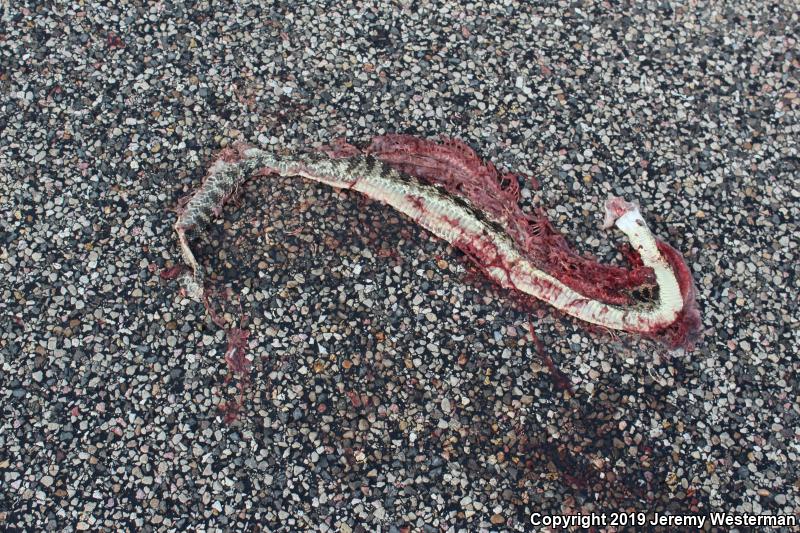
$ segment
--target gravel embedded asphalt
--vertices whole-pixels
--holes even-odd
[[[0,5],[0,441],[0,528],[10,530],[111,530],[535,531],[529,516],[620,512],[797,515],[800,511],[800,429],[797,284],[800,207],[798,10],[793,2],[645,3],[624,7],[601,3],[532,5],[522,2],[281,3],[33,3],[10,0]],[[503,168],[535,176],[541,186],[525,181],[523,207],[542,206],[578,249],[614,261],[621,235],[600,231],[602,201],[611,193],[639,200],[654,232],[683,252],[695,275],[704,334],[693,353],[668,353],[649,341],[591,330],[543,305],[526,306],[481,279],[458,252],[377,203],[298,179],[255,179],[198,246],[200,258],[231,295],[225,309],[231,322],[245,316],[253,364],[247,379],[228,373],[224,333],[162,273],[181,262],[172,227],[177,201],[199,183],[215,153],[239,139],[285,152],[309,149],[342,136],[359,144],[387,131],[459,138]],[[537,354],[527,333],[530,322],[572,388],[565,391]],[[235,421],[223,420],[236,400],[240,389],[244,396]]]

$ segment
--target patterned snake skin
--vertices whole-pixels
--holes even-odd
[[[546,272],[525,254],[503,228],[504,221],[481,210],[469,199],[396,169],[371,155],[352,155],[348,157],[333,157],[319,153],[285,156],[259,149],[240,146],[223,154],[211,168],[201,187],[194,192],[180,211],[175,226],[183,258],[192,271],[183,277],[187,294],[196,299],[204,297],[204,274],[189,245],[188,234],[202,230],[212,219],[212,215],[220,216],[223,205],[249,177],[257,173],[261,175],[300,176],[338,188],[351,189],[391,206],[439,237],[477,258],[487,276],[504,287],[509,287],[535,297],[574,317],[609,329],[629,331],[658,338],[672,348],[689,346],[699,327],[699,317],[694,300],[694,290],[689,270],[679,253],[653,236],[635,205],[613,197],[606,204],[605,227],[615,226],[625,233],[644,266],[651,269],[657,286],[652,299],[623,305],[588,296],[561,280],[558,272]]]

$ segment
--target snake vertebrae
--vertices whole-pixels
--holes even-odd
[[[536,217],[523,214],[517,203],[516,178],[498,175],[493,165],[483,165],[466,145],[453,140],[443,145],[407,136],[377,137],[365,152],[341,143],[319,152],[286,156],[243,145],[224,151],[210,169],[204,181],[181,208],[175,226],[183,258],[191,270],[185,277],[186,293],[198,299],[204,296],[205,276],[190,247],[188,233],[202,230],[245,181],[256,173],[261,175],[300,176],[337,188],[353,190],[393,207],[438,237],[463,250],[495,282],[541,300],[578,319],[613,330],[621,330],[654,337],[673,348],[690,346],[700,326],[691,274],[679,252],[653,236],[635,204],[613,197],[606,202],[604,228],[615,226],[630,239],[632,269],[600,264],[572,251],[543,215]]]

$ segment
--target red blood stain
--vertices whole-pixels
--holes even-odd
[[[246,356],[248,349],[248,340],[250,333],[248,330],[239,328],[230,328],[227,333],[227,339],[228,343],[225,355],[225,360],[231,372],[239,377],[247,376],[250,370],[251,362]]]
[[[160,270],[159,277],[163,280],[171,280],[176,278],[184,269],[184,265],[176,265],[171,267]]]

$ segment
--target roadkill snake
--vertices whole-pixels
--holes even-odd
[[[183,277],[185,294],[201,301],[206,294],[205,276],[190,247],[188,234],[201,231],[253,174],[304,177],[336,188],[353,190],[393,207],[438,237],[465,252],[493,282],[539,299],[572,316],[607,329],[631,332],[657,339],[671,349],[692,347],[701,325],[691,273],[680,253],[652,235],[635,204],[613,196],[606,201],[604,228],[615,226],[630,239],[626,254],[630,268],[603,264],[573,251],[563,236],[554,229],[541,209],[535,216],[523,212],[519,206],[519,184],[514,174],[501,175],[491,163],[483,163],[466,144],[451,139],[439,143],[406,135],[376,136],[365,151],[340,141],[315,152],[287,156],[242,144],[221,151],[198,190],[183,199],[175,226],[182,255],[190,270]]]

